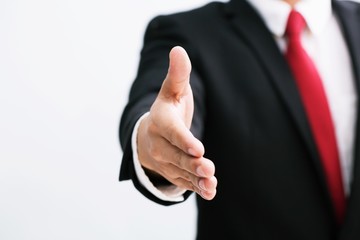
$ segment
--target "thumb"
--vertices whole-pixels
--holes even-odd
[[[178,46],[172,48],[169,54],[169,61],[170,59],[168,73],[163,83],[162,89],[160,94],[167,98],[180,98],[184,94],[189,83],[191,68],[191,63],[187,53],[182,47]]]

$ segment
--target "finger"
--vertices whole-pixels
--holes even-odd
[[[200,194],[202,197],[203,198],[206,200],[212,200],[215,196],[217,192],[216,189],[215,190],[211,192],[201,191],[200,190]]]
[[[200,184],[200,178],[193,174],[185,170],[181,169],[176,166],[172,164],[168,164],[166,165],[162,165],[162,167],[160,170],[160,174],[161,174],[169,181],[174,184],[192,191],[200,192],[200,187],[199,182]]]
[[[162,170],[163,176],[170,182],[179,187],[188,190],[193,191],[197,193],[205,199],[209,200],[213,199],[216,193],[217,180],[214,176],[210,178],[204,178],[200,179],[196,176],[192,175],[185,171],[176,167],[176,166],[170,164],[163,169]]]
[[[202,143],[196,138],[195,138],[191,132],[184,124],[180,124],[175,126],[171,124],[171,125],[167,127],[163,133],[163,137],[167,140],[173,145],[180,149],[185,153],[186,153],[191,156],[196,157],[202,157],[204,154],[204,147]]]
[[[156,137],[155,140],[156,144],[150,145],[149,149],[150,155],[157,163],[158,169],[156,170],[168,180],[174,184],[176,179],[181,178],[192,183],[196,187],[202,190],[207,192],[211,192],[215,190],[217,185],[217,181],[214,175],[215,169],[214,165],[210,160],[203,158],[195,158],[185,153],[180,149],[172,145],[165,139],[160,137]]]
[[[190,74],[191,70],[191,63],[189,58],[185,50],[181,46],[177,46],[172,48],[169,54],[169,67],[167,76],[164,81],[162,88],[160,92],[160,95],[166,98],[171,98],[177,100],[183,95],[186,90],[189,83]]]
[[[156,111],[160,113],[158,114],[151,115],[151,123],[149,123],[148,128],[149,134],[154,137],[159,135],[168,141],[171,145],[175,146],[180,149],[185,153],[192,156],[197,157],[202,157],[204,154],[204,147],[202,143],[196,138],[193,135],[182,120],[178,116],[175,112],[173,115],[171,107],[168,112],[165,108],[165,111],[162,107],[161,111]],[[153,110],[157,110],[153,108]]]
[[[149,151],[152,158],[159,162],[170,163],[180,168],[200,177],[210,177],[214,175],[215,171],[215,167],[213,163],[208,159],[202,157],[204,149],[201,142],[195,138],[195,140],[199,142],[201,151],[198,157],[188,153],[177,146],[173,144],[163,137],[154,135],[153,140],[149,146]]]
[[[195,185],[191,182],[181,178],[180,178],[173,180],[173,184],[177,185],[178,186],[182,186],[183,189],[189,190],[195,192],[200,195],[203,199],[208,200],[212,200],[215,196],[217,192],[216,187],[214,188],[209,189],[205,190],[201,189],[199,186]]]
[[[213,176],[209,178],[202,178],[198,181],[198,185],[200,189],[206,192],[212,192],[216,190],[217,184],[217,180],[215,176]]]

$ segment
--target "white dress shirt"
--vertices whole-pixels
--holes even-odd
[[[357,97],[349,52],[336,17],[332,11],[331,0],[302,0],[295,5],[295,10],[302,14],[307,24],[307,28],[302,35],[303,46],[313,60],[322,79],[329,104],[334,123],[336,137],[339,149],[341,170],[343,178],[344,188],[347,195],[350,193],[350,185],[352,178],[353,159],[357,102]],[[280,0],[246,0],[253,6],[263,19],[266,25],[273,35],[281,51],[284,52],[286,47],[286,40],[284,37],[287,21],[291,8],[288,4]],[[159,189],[154,186],[144,172],[137,157],[137,149],[136,140],[138,124],[134,128],[132,143],[135,169],[140,182],[151,192],[160,199],[170,201],[182,201],[185,190],[172,186],[165,188]]]

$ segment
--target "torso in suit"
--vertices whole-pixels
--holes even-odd
[[[189,12],[157,17],[150,24],[146,33],[137,77],[132,87],[129,100],[122,117],[120,129],[120,137],[124,152],[120,176],[120,180],[132,179],[136,187],[148,198],[161,204],[168,205],[173,203],[159,200],[139,184],[134,172],[130,142],[133,126],[140,116],[149,110],[167,72],[169,50],[176,45],[181,45],[186,49],[192,62],[192,71],[190,81],[194,95],[195,111],[191,130],[204,144],[206,151],[205,156],[213,161],[216,167],[216,175],[219,182],[215,199],[209,202],[197,197],[198,215],[197,240],[222,239],[331,240],[331,239],[354,240],[360,239],[360,129],[358,124],[355,144],[353,180],[344,225],[338,229],[317,152],[294,80],[287,64],[272,36],[259,16],[246,1],[233,0],[228,3],[213,3]],[[333,2],[333,8],[339,19],[351,55],[356,85],[359,91],[360,75],[360,6],[352,2]],[[184,196],[189,197],[189,191]]]

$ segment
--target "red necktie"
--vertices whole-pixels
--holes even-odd
[[[293,73],[306,113],[322,164],[327,183],[335,210],[338,222],[339,224],[344,220],[345,208],[346,203],[339,161],[339,156],[333,123],[329,107],[324,90],[321,79],[314,64],[303,48],[301,42],[301,34],[306,24],[304,19],[301,14],[293,10],[290,14],[287,25],[286,32],[288,40],[288,47],[285,56]]]

